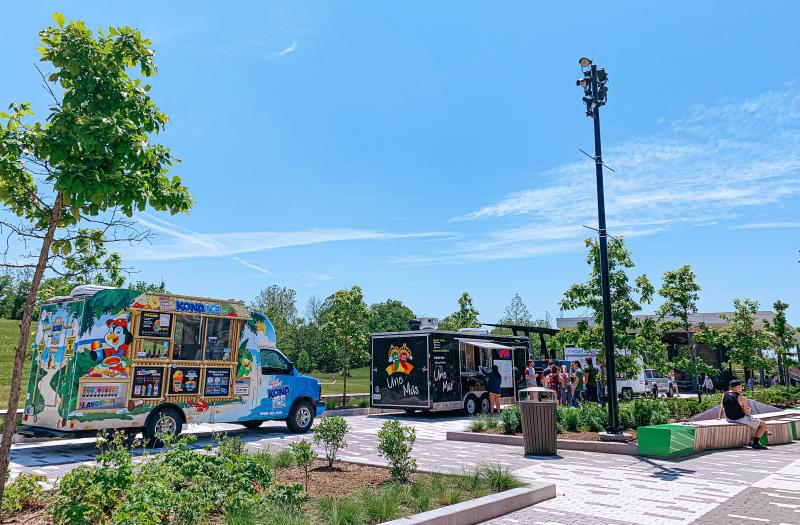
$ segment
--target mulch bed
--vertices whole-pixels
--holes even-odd
[[[310,476],[309,485],[309,492],[314,498],[328,496],[346,496],[358,492],[363,489],[378,489],[383,484],[389,482],[390,476],[389,470],[384,468],[359,464],[336,462],[332,470],[328,470],[327,461],[317,460],[309,471]],[[277,480],[283,482],[296,482],[304,485],[305,477],[303,469],[294,467],[287,469],[281,469],[276,472]]]

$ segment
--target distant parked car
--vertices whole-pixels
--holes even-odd
[[[645,393],[651,395],[656,398],[661,394],[665,394],[669,397],[672,397],[672,392],[669,387],[669,383],[667,378],[660,375],[658,373],[655,369],[646,369],[643,371],[645,383]]]

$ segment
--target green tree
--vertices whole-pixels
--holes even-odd
[[[329,307],[325,309],[322,315],[322,328],[327,340],[332,343],[337,360],[341,368],[343,380],[342,406],[346,406],[347,394],[347,380],[352,364],[364,361],[370,357],[367,351],[368,340],[367,323],[368,311],[363,299],[363,293],[359,285],[355,285],[349,290],[338,290],[332,297]]]
[[[777,358],[779,376],[781,384],[786,384],[788,374],[787,372],[791,349],[797,345],[797,331],[788,324],[786,317],[786,311],[790,305],[779,300],[773,304],[775,315],[772,321],[764,320],[764,332],[768,339],[769,347],[774,350]]]
[[[438,326],[440,330],[456,331],[462,328],[478,328],[481,326],[478,319],[479,312],[474,306],[473,301],[469,293],[464,291],[458,300],[459,309],[442,319]]]
[[[18,320],[21,319],[25,303],[30,290],[32,272],[28,269],[5,273],[0,279],[0,317],[2,318]]]
[[[169,293],[165,282],[162,278],[159,283],[153,283],[141,280],[138,280],[134,282],[130,282],[127,287],[129,289],[136,290],[142,292],[165,293]]]
[[[369,309],[368,325],[368,329],[370,333],[403,331],[409,329],[409,322],[414,318],[414,314],[411,309],[404,305],[401,301],[389,299],[385,302],[372,304]]]
[[[258,295],[249,305],[250,309],[261,312],[269,318],[275,329],[278,347],[293,359],[295,359],[297,350],[295,342],[295,331],[299,320],[296,305],[296,291],[290,288],[276,285],[272,285],[260,291]]]
[[[8,407],[0,450],[0,473],[5,473],[8,466],[13,422],[18,405],[22,366],[29,340],[32,315],[45,270],[59,271],[68,265],[81,242],[104,243],[119,240],[136,241],[146,237],[129,218],[148,207],[173,213],[187,211],[193,203],[189,193],[176,176],[169,180],[166,174],[174,159],[169,149],[152,141],[153,137],[166,126],[169,117],[160,111],[148,94],[150,86],[142,82],[157,73],[150,44],[135,28],[113,27],[96,35],[81,21],[65,22],[63,14],[53,16],[57,24],[39,32],[41,60],[53,66],[50,75],[40,72],[53,101],[45,120],[31,123],[27,119],[33,114],[28,103],[12,103],[7,111],[0,114],[0,200],[15,220],[3,221],[3,227],[25,241],[34,254],[29,258],[23,257],[11,266],[33,268],[30,289],[23,309],[19,340],[16,350]],[[5,477],[0,474],[0,504],[2,499]]]
[[[679,331],[684,333],[686,337],[686,345],[678,348],[678,358],[674,360],[673,366],[678,369],[686,371],[692,375],[693,386],[697,391],[698,399],[702,401],[702,390],[699,386],[698,381],[699,374],[711,374],[717,370],[697,358],[697,350],[693,335],[690,316],[697,311],[697,302],[701,288],[696,281],[697,277],[689,265],[684,265],[676,270],[664,272],[662,285],[659,290],[659,295],[664,299],[664,303],[657,309],[657,314],[665,329],[671,331]]]
[[[636,359],[641,358],[650,366],[663,366],[666,361],[666,345],[661,341],[662,329],[656,319],[634,316],[642,310],[642,305],[651,303],[655,290],[645,275],[638,276],[632,285],[627,271],[635,266],[622,238],[611,238],[608,243],[609,276],[610,280],[612,321],[614,345],[617,350],[625,350],[624,355],[617,354],[616,363],[618,373],[623,373],[632,378],[640,371]],[[592,239],[586,239],[585,244],[589,252],[586,260],[590,267],[589,281],[572,285],[565,293],[564,299],[560,303],[562,310],[590,310],[593,322],[579,321],[575,329],[562,331],[553,339],[553,346],[563,346],[569,344],[589,349],[604,349],[603,336],[603,320],[599,249],[598,243]]]
[[[734,311],[731,315],[724,314],[720,317],[726,322],[720,330],[720,341],[727,350],[728,361],[740,365],[744,370],[746,380],[752,371],[762,368],[768,369],[772,368],[770,360],[762,356],[762,351],[770,345],[769,339],[766,333],[755,328],[755,321],[759,307],[759,302],[748,299],[741,300],[737,297],[734,301]]]

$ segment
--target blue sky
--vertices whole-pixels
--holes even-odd
[[[308,298],[360,283],[369,302],[399,298],[420,315],[443,316],[455,309],[459,293],[469,290],[485,322],[496,321],[514,294],[519,292],[534,314],[558,316],[558,301],[569,285],[587,276],[583,239],[592,233],[581,225],[597,225],[593,163],[576,150],[592,148],[592,122],[583,114],[577,58],[588,55],[609,72],[609,101],[602,114],[605,161],[617,171],[606,175],[609,233],[625,236],[638,268],[658,284],[662,271],[691,263],[702,285],[700,308],[705,311],[727,310],[734,297],[752,297],[768,307],[777,297],[791,304],[790,321],[800,325],[800,184],[800,113],[796,29],[800,6],[795,2],[544,3],[420,2],[137,2],[5,3],[0,45],[0,103],[31,101],[40,118],[48,103],[32,63],[38,59],[36,33],[57,9],[94,27],[131,24],[152,40],[160,73],[152,80],[154,100],[173,120],[159,139],[184,160],[175,168],[198,201],[188,216],[147,214],[140,221],[159,235],[152,245],[125,251],[125,260],[139,272],[133,279],[165,280],[171,290],[188,294],[249,299],[270,283],[297,289],[301,308]]]

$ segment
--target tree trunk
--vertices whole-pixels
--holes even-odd
[[[9,398],[0,447],[0,514],[2,514],[2,506],[6,475],[10,459],[10,449],[16,421],[16,413],[18,408],[23,366],[28,345],[33,312],[42,278],[47,265],[50,250],[57,226],[60,220],[62,211],[62,194],[58,193],[52,209],[47,231],[43,240],[30,288],[24,307],[20,328],[20,337],[16,348],[10,390]]]
[[[346,407],[347,395],[347,377],[349,373],[349,363],[343,367],[343,388],[342,403],[342,407]]]
[[[699,402],[702,402],[702,385],[699,384],[699,379],[697,375],[697,369],[698,371],[697,363],[698,355],[697,351],[697,347],[693,339],[693,335],[691,331],[687,330],[687,341],[689,345],[690,351],[692,357],[693,373],[693,380],[692,378],[693,386],[697,392]]]

